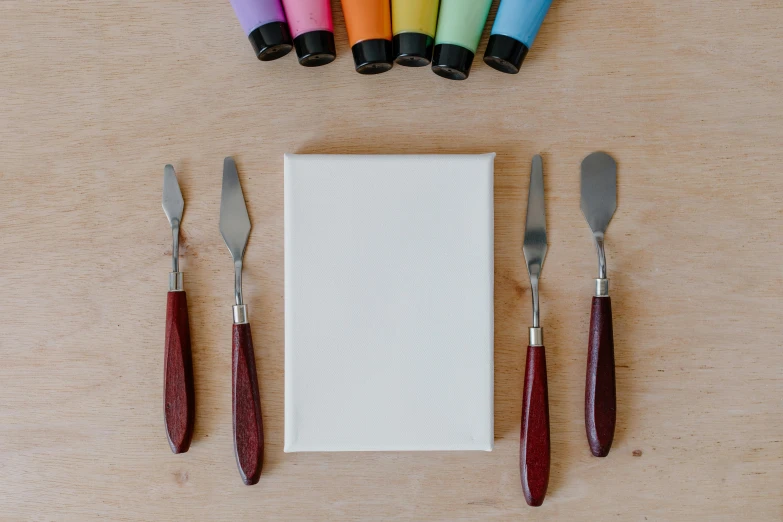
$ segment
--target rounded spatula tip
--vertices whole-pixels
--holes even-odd
[[[582,160],[581,169],[580,184],[581,200],[580,205],[585,218],[594,234],[603,234],[607,227],[616,209],[617,179],[617,165],[614,159],[608,154],[604,152],[594,152]]]

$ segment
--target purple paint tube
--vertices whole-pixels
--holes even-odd
[[[236,15],[258,58],[263,61],[271,61],[286,55],[290,52],[293,47],[292,40],[282,5],[280,0],[230,0]]]

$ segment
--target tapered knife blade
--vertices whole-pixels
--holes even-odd
[[[540,155],[535,155],[532,161],[524,239],[523,246],[523,251],[527,264],[529,275],[536,278],[540,276],[547,250],[547,240],[545,210],[543,172],[543,163]]]
[[[169,221],[172,226],[181,222],[184,209],[184,201],[173,166],[167,164],[164,169],[164,178],[162,204],[163,209],[166,214]]]
[[[593,233],[603,235],[617,207],[617,166],[615,160],[605,152],[595,152],[586,157],[583,161],[581,167],[581,209]]]
[[[224,161],[220,215],[220,232],[235,262],[242,259],[251,229],[251,225],[242,189],[239,181],[237,167],[233,158],[227,157]]]

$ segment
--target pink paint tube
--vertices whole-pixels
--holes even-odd
[[[288,22],[293,38],[300,65],[311,67],[324,65],[334,61],[336,54],[333,30],[332,13],[330,0],[282,0]]]
[[[271,61],[286,55],[291,51],[292,47],[291,37],[283,8],[279,0],[230,0],[236,15],[258,58],[263,61]]]

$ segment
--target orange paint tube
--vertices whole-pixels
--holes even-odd
[[[375,74],[385,72],[392,68],[393,59],[392,38],[391,13],[389,0],[341,0],[350,43],[355,61],[356,71],[362,74]]]

